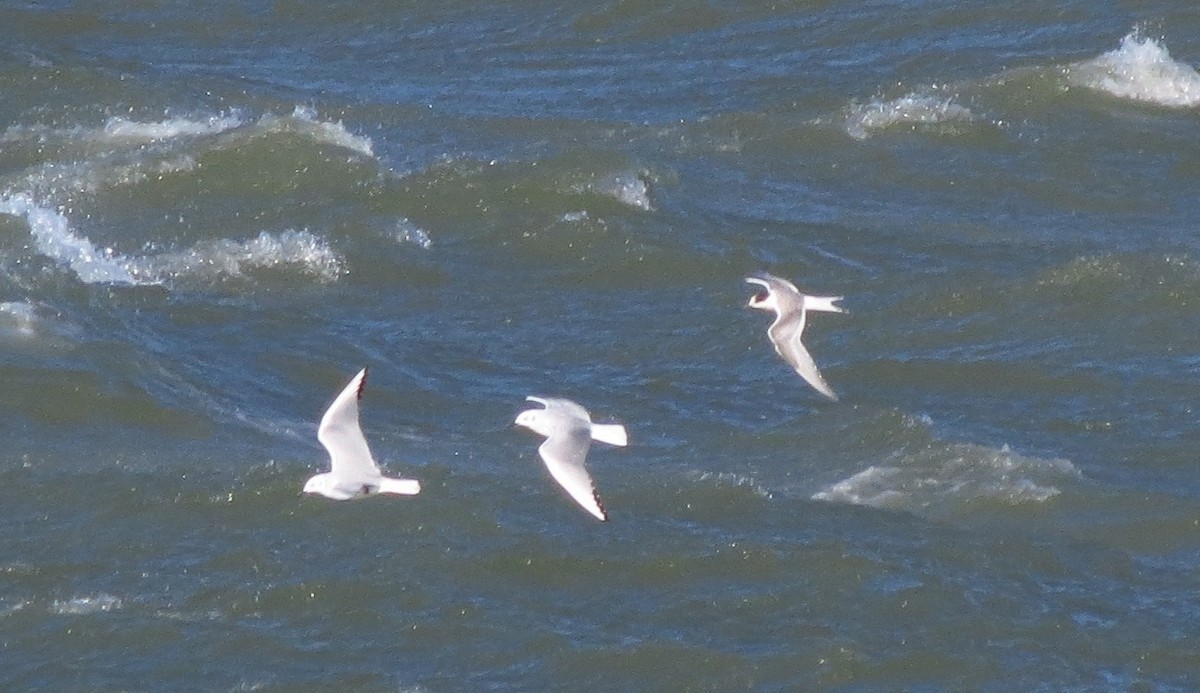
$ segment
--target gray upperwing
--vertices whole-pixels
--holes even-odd
[[[837,401],[838,397],[822,376],[811,355],[802,343],[801,338],[804,320],[802,314],[793,316],[789,319],[782,319],[770,328],[769,335],[777,351],[794,370],[819,392],[833,401]]]

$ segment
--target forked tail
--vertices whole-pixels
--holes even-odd
[[[616,446],[626,446],[628,443],[627,434],[624,426],[617,424],[593,424],[591,426],[591,436],[595,440]]]
[[[841,296],[814,296],[806,295],[804,298],[804,308],[808,310],[815,311],[842,313],[848,312],[841,307],[834,304],[844,298]]]

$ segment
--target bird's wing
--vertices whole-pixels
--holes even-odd
[[[372,456],[359,423],[358,400],[362,397],[367,371],[364,367],[347,385],[337,397],[323,416],[318,429],[318,439],[328,452],[331,459],[331,472],[341,481],[345,480],[372,479],[380,475],[380,471]]]
[[[590,415],[586,409],[572,400],[561,398],[556,398],[528,396],[526,399],[543,405],[547,411],[574,419],[579,419],[585,422],[590,422]]]
[[[767,331],[776,350],[795,371],[820,393],[832,400],[837,401],[838,397],[824,379],[810,354],[801,341],[803,326],[803,315],[799,314],[786,318],[782,317]]]
[[[607,521],[607,514],[597,494],[593,483],[584,465],[591,439],[589,430],[583,426],[568,426],[550,436],[538,449],[539,453],[551,475],[568,493],[576,502],[593,515],[602,521]]]

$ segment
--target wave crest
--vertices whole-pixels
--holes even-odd
[[[970,444],[949,444],[945,446],[933,445],[921,451],[905,455],[894,465],[870,467],[815,493],[812,499],[903,510],[924,514],[941,514],[975,501],[991,501],[1006,504],[1041,503],[1060,494],[1057,482],[1080,476],[1077,468],[1069,460],[1023,456],[1014,452],[1006,445],[999,449]]]
[[[900,98],[888,100],[875,99],[865,104],[853,104],[846,119],[845,130],[848,135],[857,140],[865,140],[877,132],[898,125],[941,125],[951,123],[971,123],[975,115],[967,108],[959,105],[949,98],[941,98],[929,95],[909,94]]]
[[[256,270],[293,269],[325,283],[336,281],[345,271],[343,260],[324,239],[307,231],[287,230],[276,234],[263,231],[257,237],[245,240],[222,239],[198,244],[184,251],[147,257],[138,262],[144,274],[161,279],[170,278],[214,278],[218,279],[241,278]]]
[[[1192,67],[1172,59],[1166,47],[1154,39],[1141,36],[1135,31],[1122,38],[1120,47],[1089,60],[1069,66],[1064,70],[1069,82],[1074,85],[1105,92],[1115,97],[1179,108],[1200,106],[1200,74]]]

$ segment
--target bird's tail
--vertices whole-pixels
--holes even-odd
[[[417,495],[420,491],[420,485],[419,481],[410,479],[386,478],[380,479],[379,493],[389,493],[403,495]]]
[[[628,442],[627,434],[624,426],[617,424],[593,424],[591,426],[591,434],[593,439],[615,446],[626,446]]]
[[[804,308],[808,310],[839,313],[846,313],[847,311],[841,307],[834,304],[844,298],[841,296],[812,296],[806,295],[804,298]]]

